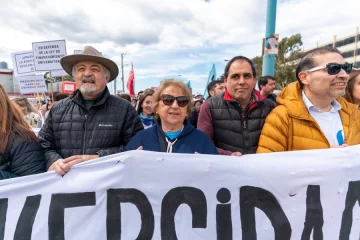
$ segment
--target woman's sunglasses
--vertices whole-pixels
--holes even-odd
[[[327,69],[329,75],[334,75],[338,74],[341,70],[342,69],[348,74],[350,74],[352,71],[352,64],[346,63],[344,64],[330,63],[324,66],[322,66],[316,67],[305,71],[308,72],[313,72],[322,69]]]
[[[176,99],[178,107],[183,107],[187,106],[189,102],[189,98],[185,96],[181,96],[175,97],[171,95],[163,94],[162,96],[161,94],[161,99],[164,104],[168,106],[171,106],[174,102]]]

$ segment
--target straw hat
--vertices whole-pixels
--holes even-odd
[[[110,72],[110,78],[109,82],[115,79],[118,75],[119,71],[118,67],[115,62],[109,59],[104,57],[101,53],[91,46],[86,46],[81,54],[76,54],[65,56],[61,58],[60,62],[64,70],[70,75],[72,75],[72,70],[74,65],[78,63],[80,61],[93,61],[101,64],[107,68]]]

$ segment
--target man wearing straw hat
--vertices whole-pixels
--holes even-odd
[[[74,165],[81,162],[104,156],[121,152],[133,136],[139,131],[143,129],[141,121],[132,105],[127,101],[116,96],[110,95],[109,91],[106,85],[117,77],[119,71],[115,62],[102,56],[103,55],[91,46],[86,46],[82,54],[76,54],[63,57],[60,62],[64,70],[74,77],[78,89],[69,97],[56,103],[51,109],[44,125],[39,133],[40,142],[44,150],[48,171],[55,170],[58,174],[63,175]]]

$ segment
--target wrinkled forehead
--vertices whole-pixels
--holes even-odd
[[[326,53],[324,54],[313,56],[314,62],[314,66],[323,66],[328,64],[329,63],[333,63],[344,64],[345,62],[344,58],[339,54],[337,53]]]
[[[99,67],[103,67],[103,65],[97,62],[93,61],[80,61],[74,65],[77,67],[81,66],[90,67],[95,66]]]

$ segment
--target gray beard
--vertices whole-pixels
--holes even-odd
[[[94,85],[90,87],[86,87],[84,83],[83,85],[81,85],[80,89],[79,89],[82,94],[85,95],[91,94],[95,92],[96,92],[97,88],[96,90],[96,86],[94,83]]]

